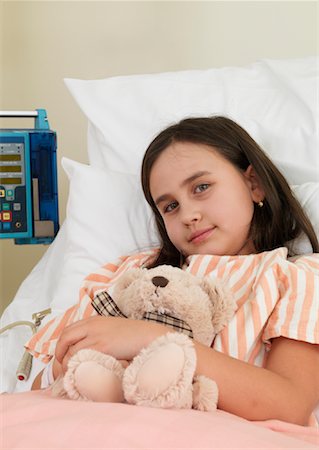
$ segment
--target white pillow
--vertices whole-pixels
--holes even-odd
[[[97,268],[108,262],[116,261],[118,257],[157,246],[159,242],[156,231],[151,210],[144,197],[140,184],[139,177],[112,171],[107,169],[101,170],[63,157],[62,165],[69,178],[70,182],[66,216],[67,232],[67,237],[64,256],[61,262],[61,275],[51,306],[54,311],[64,310],[78,300],[79,289],[84,278]]]
[[[294,193],[296,197],[299,201],[307,214],[314,228],[314,229],[319,241],[319,183],[314,183],[310,182],[304,184],[292,187]],[[308,239],[305,235],[301,235],[301,236],[290,243],[289,247],[291,248],[292,252],[299,255],[302,254],[312,253],[312,248],[310,243]]]
[[[98,167],[107,167],[113,170],[135,174],[139,173],[143,154],[148,145],[158,132],[168,125],[188,116],[209,116],[215,114],[227,115],[245,128],[264,149],[283,172],[290,184],[300,184],[311,181],[319,181],[319,159],[318,116],[316,99],[318,90],[318,58],[311,57],[294,60],[264,60],[245,67],[229,67],[205,70],[198,70],[142,75],[126,76],[97,80],[66,79],[65,83],[89,121],[88,138],[88,151],[90,163]]]

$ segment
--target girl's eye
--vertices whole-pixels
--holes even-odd
[[[164,212],[164,213],[168,213],[174,210],[178,205],[178,203],[176,202],[171,202],[171,203],[166,206],[165,205]]]
[[[199,193],[207,190],[209,186],[210,185],[206,183],[202,183],[204,184],[201,184],[197,186],[196,185],[195,192],[195,193]]]

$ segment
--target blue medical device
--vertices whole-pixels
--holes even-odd
[[[16,244],[48,244],[52,242],[59,229],[58,209],[58,193],[56,152],[57,148],[56,133],[50,129],[45,109],[38,109],[34,111],[0,111],[0,117],[35,117],[35,129],[0,129],[0,238],[7,239],[14,239]]]

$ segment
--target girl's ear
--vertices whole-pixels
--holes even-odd
[[[244,171],[244,176],[246,179],[249,188],[251,192],[252,199],[255,203],[259,203],[259,202],[264,200],[265,196],[265,193],[263,189],[259,179],[252,165],[249,165],[245,172]]]

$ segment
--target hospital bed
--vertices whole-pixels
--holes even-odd
[[[164,127],[185,117],[219,114],[228,116],[247,129],[283,172],[307,211],[319,237],[318,75],[318,57],[289,60],[262,60],[244,67],[229,67],[143,75],[126,76],[95,80],[66,79],[65,84],[88,120],[88,165],[65,158],[60,162],[69,179],[69,192],[66,217],[57,236],[40,261],[22,283],[15,297],[2,316],[1,327],[18,320],[32,320],[32,314],[50,308],[52,312],[43,319],[43,324],[66,309],[77,301],[79,288],[84,277],[108,261],[116,260],[118,256],[157,246],[158,240],[151,213],[139,186],[139,173],[142,156],[149,142]],[[316,430],[279,421],[250,422],[222,411],[211,413],[189,410],[165,410],[121,404],[91,403],[52,398],[48,391],[29,391],[33,379],[44,365],[35,358],[28,381],[17,381],[16,370],[23,353],[23,344],[30,338],[30,328],[18,327],[1,335],[1,371],[2,441],[5,448],[274,448],[318,448],[319,436]],[[297,254],[312,251],[305,236],[289,244]]]

